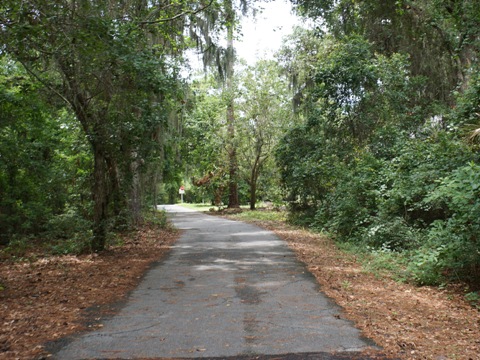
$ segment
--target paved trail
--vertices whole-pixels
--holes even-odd
[[[306,353],[318,353],[317,359],[344,359],[343,355],[329,355],[325,353],[360,351],[373,344],[359,337],[359,331],[348,321],[341,319],[341,309],[322,294],[312,275],[296,260],[292,251],[272,233],[251,225],[206,215],[176,206],[164,206],[175,226],[185,231],[167,258],[149,272],[123,308],[116,316],[105,321],[102,329],[76,338],[54,356],[55,359],[144,358],[157,358],[230,357],[261,354],[265,355],[295,353],[307,357]]]

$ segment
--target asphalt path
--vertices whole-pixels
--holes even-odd
[[[183,229],[183,233],[167,257],[150,270],[117,315],[103,321],[102,329],[76,337],[54,355],[54,359],[93,359],[178,358],[266,358],[260,356],[291,354],[290,358],[346,359],[375,344],[361,337],[359,331],[351,323],[343,318],[341,309],[322,293],[314,278],[298,260],[285,243],[272,233],[255,226],[208,215],[173,205],[163,206],[176,228]]]

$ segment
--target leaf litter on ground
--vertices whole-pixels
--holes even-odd
[[[136,232],[124,235],[122,245],[113,247],[101,254],[53,256],[44,257],[37,253],[23,261],[5,261],[0,264],[0,283],[3,289],[0,293],[0,359],[39,359],[49,356],[44,344],[79,332],[93,330],[102,326],[102,319],[95,310],[93,320],[88,309],[104,307],[105,315],[109,315],[109,305],[125,299],[129,292],[135,288],[150,265],[164,256],[178,236],[178,232],[150,227],[145,227]],[[273,231],[280,237],[286,240],[297,256],[317,279],[322,291],[344,308],[344,316],[353,321],[365,336],[375,341],[390,357],[404,359],[480,359],[480,312],[471,306],[465,298],[463,289],[460,285],[443,288],[421,287],[398,282],[387,276],[377,276],[364,270],[356,257],[337,248],[332,240],[322,235],[288,225],[283,221],[260,221],[241,219]]]
[[[473,360],[480,359],[480,312],[465,299],[465,287],[461,284],[454,284],[444,287],[418,287],[412,284],[399,282],[384,272],[379,275],[366,271],[357,257],[339,249],[331,239],[322,234],[288,225],[283,221],[256,221],[243,218],[242,221],[247,221],[274,232],[287,243],[318,281],[322,291],[344,309],[345,317],[353,321],[366,337],[372,339],[391,357],[403,359],[431,359],[435,360],[458,359]],[[227,216],[233,220],[236,216]]]

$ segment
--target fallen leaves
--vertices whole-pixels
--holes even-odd
[[[79,256],[65,256],[43,257],[39,254],[35,255],[37,260],[0,264],[0,274],[3,291],[0,291],[0,359],[33,359],[48,355],[44,347],[45,343],[79,331],[101,327],[100,318],[88,319],[87,309],[95,305],[109,304],[121,300],[135,287],[150,264],[165,254],[178,235],[175,231],[145,227],[133,233],[127,234],[123,237],[123,245],[113,247],[101,254],[94,254]]]
[[[364,271],[354,256],[339,251],[331,240],[319,234],[291,227],[283,223],[264,221],[260,222],[250,221],[260,226],[273,231],[280,237],[285,239],[300,259],[314,275],[321,286],[321,290],[345,309],[345,316],[356,323],[366,337],[373,339],[390,356],[403,359],[480,359],[480,312],[474,309],[465,301],[461,288],[455,287],[444,289],[429,287],[418,287],[408,284],[398,283],[387,277],[376,277]]]
[[[426,287],[418,288],[411,285],[398,283],[388,278],[380,278],[364,272],[353,256],[341,253],[331,241],[320,235],[292,228],[277,222],[256,223],[273,231],[286,240],[317,279],[323,291],[345,309],[345,316],[355,322],[365,335],[374,340],[391,356],[403,359],[480,359],[480,313],[466,302],[460,288],[439,289]],[[45,343],[79,331],[101,327],[102,318],[96,314],[92,319],[88,319],[88,310],[94,305],[108,304],[122,299],[139,281],[150,264],[165,254],[177,235],[171,232],[145,228],[123,239],[124,245],[113,248],[100,255],[48,257],[29,262],[0,264],[0,282],[3,289],[0,293],[0,359],[33,359],[48,355],[43,347]]]

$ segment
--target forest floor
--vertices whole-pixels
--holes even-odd
[[[156,227],[145,226],[139,230],[123,235],[118,244],[99,254],[75,256],[71,255],[45,257],[41,252],[33,250],[23,256],[23,260],[0,259],[0,326],[0,359],[43,359],[49,356],[45,348],[46,344],[73,334],[102,327],[100,314],[107,315],[116,308],[110,309],[108,305],[114,305],[126,299],[130,291],[134,289],[150,266],[164,256],[178,237],[180,232],[170,229],[163,230]]]
[[[101,327],[101,318],[91,318],[99,314],[98,309],[110,309],[107,305],[123,301],[139,282],[152,263],[161,259],[178,236],[178,232],[147,227],[123,237],[123,244],[111,248],[103,253],[79,256],[55,256],[45,257],[31,252],[23,261],[2,261],[0,267],[0,359],[38,359],[49,357],[44,344],[72,334]],[[420,287],[396,282],[386,274],[377,275],[364,271],[355,256],[341,251],[328,238],[275,221],[256,221],[257,225],[274,231],[287,242],[318,280],[323,291],[345,309],[345,315],[359,327],[365,336],[374,340],[392,357],[403,359],[480,359],[480,313],[465,300],[462,286],[453,286],[442,289],[430,287]]]
[[[346,317],[355,323],[365,336],[375,341],[391,357],[403,359],[432,359],[437,360],[458,359],[475,360],[480,359],[480,311],[472,306],[465,298],[465,285],[451,285],[442,289],[437,287],[420,287],[396,281],[385,272],[375,274],[364,270],[359,259],[354,255],[339,250],[332,240],[323,235],[296,228],[279,221],[247,221],[264,228],[274,231],[279,237],[283,238],[296,253],[299,260],[303,262],[321,285],[321,290],[344,308]],[[228,216],[234,220],[236,216]]]

